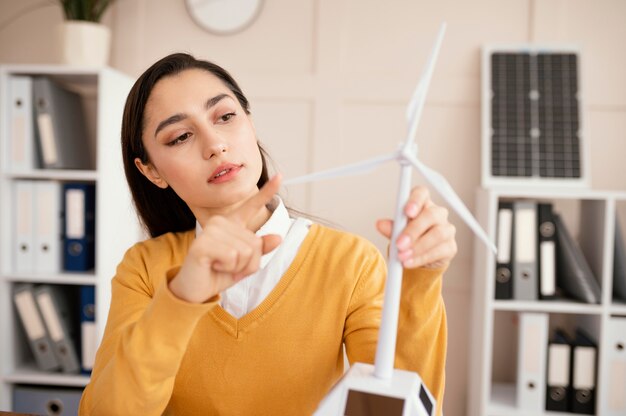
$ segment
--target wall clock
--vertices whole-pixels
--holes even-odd
[[[215,34],[225,35],[237,33],[243,30],[252,24],[259,14],[262,6],[263,0],[185,0],[185,2],[188,12],[192,18],[199,26],[208,31]]]

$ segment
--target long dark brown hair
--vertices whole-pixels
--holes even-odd
[[[249,114],[249,102],[236,82],[228,72],[214,63],[197,59],[187,53],[175,53],[161,59],[145,71],[134,84],[129,94],[125,105],[122,123],[121,142],[125,173],[139,218],[151,236],[155,237],[168,232],[186,231],[194,228],[196,219],[186,203],[169,187],[162,189],[152,183],[137,169],[134,161],[137,157],[146,165],[150,160],[142,141],[145,107],[152,90],[159,80],[165,77],[176,75],[187,69],[202,69],[214,75],[234,94],[244,111]],[[267,163],[268,156],[259,143],[262,162],[262,171],[256,186],[262,187],[269,178]]]

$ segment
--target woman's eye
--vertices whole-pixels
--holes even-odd
[[[191,134],[192,133],[185,133],[177,137],[171,141],[166,144],[169,146],[173,146],[183,142],[188,139]]]
[[[219,121],[223,122],[227,122],[237,114],[234,112],[229,112],[231,113],[227,113],[219,117]]]

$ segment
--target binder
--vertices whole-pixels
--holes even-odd
[[[573,345],[571,374],[572,372],[572,394],[570,400],[570,410],[572,413],[585,414],[594,414],[595,412],[597,351],[597,347],[595,343],[581,328],[576,329],[576,336]]]
[[[495,299],[510,299],[513,297],[512,272],[513,271],[512,264],[513,236],[514,221],[513,210],[513,202],[500,202],[498,210],[497,239],[496,277],[495,288]]]
[[[28,171],[37,168],[37,157],[35,145],[33,114],[34,110],[33,108],[32,93],[33,87],[32,78],[28,76],[16,75],[10,75],[8,83],[9,103],[8,134],[9,139],[8,160],[8,165],[12,171],[19,172]]]
[[[513,203],[514,209],[514,249],[513,280],[513,295],[516,300],[537,300],[538,296],[537,248],[537,203],[533,201],[516,201]]]
[[[59,362],[62,371],[66,373],[78,373],[80,370],[80,365],[75,345],[75,341],[78,335],[77,326],[78,317],[76,311],[71,310],[71,300],[65,291],[71,291],[71,287],[66,287],[63,289],[57,286],[47,285],[41,285],[34,289],[35,298],[50,338],[55,356]]]
[[[571,347],[569,339],[563,330],[557,329],[554,336],[550,341],[548,347],[548,351],[546,397],[546,410],[551,411],[567,412],[571,393],[570,382]]]
[[[14,261],[13,268],[15,273],[32,273],[34,270],[35,255],[34,242],[34,226],[33,221],[34,217],[35,197],[34,181],[25,180],[16,180],[14,183],[14,190],[15,194],[14,203],[14,237],[13,257]]]
[[[602,388],[607,390],[605,408],[606,416],[622,416],[626,415],[626,317],[610,317],[607,329],[607,340],[608,344],[607,349],[607,370],[608,376]]]
[[[84,183],[66,183],[63,187],[65,220],[64,221],[64,240],[63,244],[64,256],[64,269],[70,271],[86,271],[95,268],[95,185]]]
[[[39,150],[41,154],[42,167],[50,169],[54,168],[63,169],[88,169],[92,168],[89,158],[88,140],[84,113],[82,108],[80,96],[63,88],[47,77],[33,77],[33,96],[36,113],[36,122],[39,141]]]
[[[554,212],[553,216],[556,227],[557,243],[557,284],[565,293],[573,298],[589,303],[600,303],[600,286],[576,241],[572,237],[567,228],[558,214]]]
[[[21,322],[26,333],[30,347],[34,355],[37,364],[40,369],[46,371],[55,370],[59,367],[59,363],[54,354],[51,342],[49,338],[35,300],[32,284],[23,283],[14,285],[13,295],[14,302]]]
[[[538,242],[539,249],[538,253],[539,267],[539,295],[540,299],[552,299],[556,297],[556,227],[554,223],[552,212],[553,212],[552,204],[548,203],[538,203]]]
[[[617,298],[626,301],[626,248],[618,217],[616,215],[615,222],[614,251],[613,272],[613,295]]]
[[[547,313],[519,312],[519,319],[517,381],[516,385],[517,395],[517,408],[539,414],[543,411],[546,400],[545,396],[546,376],[546,361],[548,342],[548,325],[549,317]]]
[[[81,286],[80,291],[80,301],[81,341],[81,367],[83,373],[88,373],[92,370],[97,349],[97,336],[95,320],[95,286]]]
[[[62,269],[62,242],[61,233],[62,211],[61,195],[62,189],[60,182],[48,181],[37,181],[34,183],[35,195],[35,211],[34,222],[35,226],[34,233],[34,271],[41,273],[59,273]]]
[[[77,415],[82,394],[82,389],[76,388],[39,387],[20,385],[16,385],[13,390],[13,411],[20,414],[52,415],[56,416]]]

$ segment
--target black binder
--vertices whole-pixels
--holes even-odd
[[[556,297],[556,226],[554,222],[552,204],[550,203],[538,203],[538,248],[539,290],[539,299],[552,299]]]
[[[580,328],[576,330],[576,336],[572,348],[571,382],[572,392],[570,399],[570,412],[580,414],[595,414],[596,390],[597,362],[597,344]]]
[[[551,411],[559,411],[564,412],[568,411],[569,398],[571,394],[570,380],[571,376],[571,349],[570,341],[566,334],[563,330],[557,329],[548,346],[548,366],[546,382],[546,410]]]
[[[600,286],[580,248],[557,213],[553,213],[553,216],[557,232],[557,284],[565,293],[573,298],[589,303],[596,304],[600,303],[601,293]]]
[[[498,254],[496,259],[495,296],[496,299],[513,299],[513,265],[512,258],[514,251],[513,243],[514,217],[513,203],[500,201],[498,211],[497,240]]]
[[[626,301],[626,248],[621,230],[620,223],[616,215],[615,222],[614,253],[613,270],[613,295],[617,298]]]

